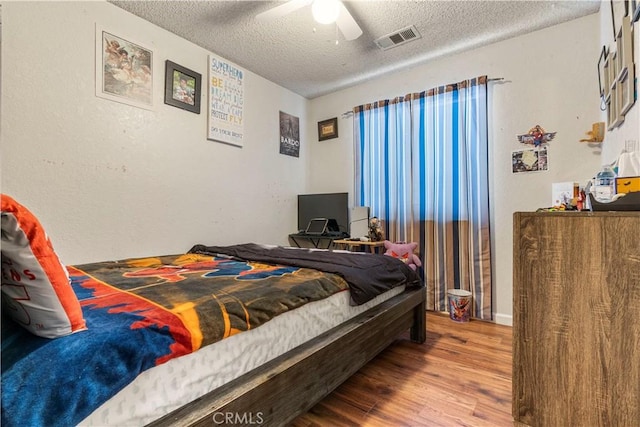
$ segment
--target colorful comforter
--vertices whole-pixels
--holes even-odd
[[[224,247],[196,245],[188,252],[202,254],[231,256],[237,259],[271,263],[278,262],[293,266],[316,269],[336,274],[344,278],[348,283],[353,304],[360,305],[393,288],[402,285],[409,287],[422,286],[418,274],[401,261],[389,256],[377,255],[373,256],[354,253],[297,249],[280,247],[272,247],[250,243]]]
[[[283,312],[347,289],[347,285],[341,277],[312,269],[279,264],[237,260],[201,254],[187,254],[89,264],[68,268],[73,287],[81,303],[88,330],[52,340],[36,337],[3,316],[2,321],[2,407],[1,422],[3,426],[67,426],[76,425],[145,370],[237,333],[257,327]]]

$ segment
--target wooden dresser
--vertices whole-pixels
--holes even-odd
[[[640,212],[556,212],[552,213],[514,213],[513,387],[513,414],[516,425],[543,426],[640,426]]]

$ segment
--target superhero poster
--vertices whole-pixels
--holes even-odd
[[[209,83],[208,130],[207,139],[242,147],[244,134],[244,81],[245,71],[234,64],[210,54],[209,59]]]

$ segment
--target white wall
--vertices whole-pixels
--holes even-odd
[[[287,234],[297,229],[297,193],[305,193],[307,148],[304,139],[299,159],[279,154],[279,110],[300,117],[301,130],[306,129],[307,100],[248,71],[245,76],[245,139],[243,149],[206,140],[206,85],[200,115],[163,104],[164,62],[168,59],[202,74],[205,85],[209,52],[105,2],[5,2],[2,6],[2,117],[1,166],[2,190],[32,210],[41,221],[63,261],[70,264],[128,257],[184,252],[194,244],[229,244],[253,241],[287,245]],[[154,111],[149,111],[95,97],[95,24],[151,49],[154,55]]]
[[[580,19],[464,53],[442,59],[316,99],[311,101],[309,126],[320,120],[337,116],[357,105],[414,92],[480,75],[505,78],[504,83],[490,83],[490,163],[493,252],[496,321],[510,325],[512,316],[512,218],[515,211],[530,211],[551,205],[551,183],[566,181],[586,182],[600,167],[600,149],[578,142],[591,127],[592,123],[600,120],[596,65],[600,50],[599,15],[595,14]],[[319,191],[342,182],[350,182],[353,192],[353,129],[351,119],[340,119],[339,139],[311,143],[310,156],[314,159],[309,176],[312,191]],[[515,174],[511,170],[511,151],[524,148],[517,140],[515,135],[525,133],[536,123],[558,135],[549,145],[549,171]]]

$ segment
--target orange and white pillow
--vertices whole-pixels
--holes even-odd
[[[70,284],[67,270],[54,251],[52,245],[38,219],[26,208],[7,195],[1,194],[1,253],[2,275],[1,290],[4,313],[9,315],[19,324],[34,334],[46,338],[55,338],[86,329],[85,321],[77,298]]]

